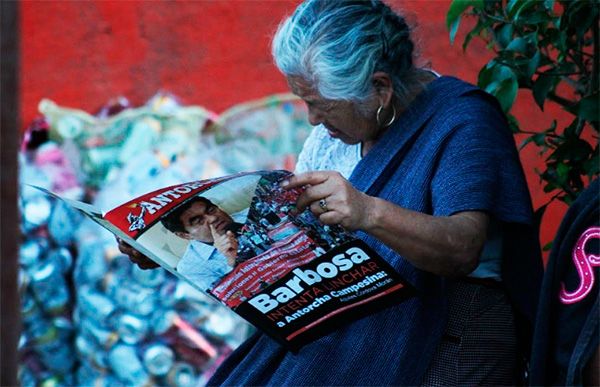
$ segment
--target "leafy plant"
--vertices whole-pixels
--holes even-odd
[[[496,97],[508,117],[512,130],[526,135],[526,140],[521,144],[521,148],[534,143],[545,158],[545,169],[537,172],[540,176],[545,192],[553,194],[551,198],[541,209],[541,214],[549,203],[556,199],[570,204],[585,186],[584,180],[590,180],[599,174],[599,154],[598,143],[600,66],[599,1],[592,0],[453,0],[447,14],[447,26],[453,43],[462,17],[474,17],[477,23],[466,35],[462,46],[465,51],[473,38],[483,39],[495,56],[479,71],[478,86]],[[572,122],[564,128],[559,128],[555,119],[550,127],[537,130],[524,130],[510,111],[520,89],[531,89],[536,104],[543,110],[548,100],[558,104],[573,116]]]

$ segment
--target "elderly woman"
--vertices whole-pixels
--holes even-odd
[[[309,207],[324,224],[339,224],[355,232],[417,288],[416,296],[344,326],[292,353],[264,334],[257,333],[233,353],[210,380],[209,385],[434,385],[483,384],[504,385],[518,383],[519,359],[526,355],[542,271],[539,248],[534,230],[529,195],[511,133],[495,99],[473,86],[414,66],[413,47],[406,21],[380,1],[307,0],[280,26],[273,42],[273,56],[293,92],[306,102],[313,130],[300,154],[296,175],[287,182],[286,187],[308,186],[298,203],[299,208]],[[149,265],[138,254],[122,244],[121,248],[140,266]]]
[[[533,231],[530,199],[511,133],[496,100],[476,88],[451,77],[442,77],[413,65],[413,46],[405,20],[380,1],[343,1],[307,0],[279,28],[273,42],[273,56],[293,92],[307,103],[310,123],[315,126],[302,151],[295,176],[287,182],[286,187],[308,186],[298,203],[299,208],[309,207],[324,224],[338,224],[355,231],[419,290],[417,296],[345,326],[292,353],[263,334],[256,334],[231,355],[208,383],[212,385],[430,385],[485,384],[504,385],[517,383],[518,354],[528,352],[528,322],[533,319],[542,269],[537,238]]]

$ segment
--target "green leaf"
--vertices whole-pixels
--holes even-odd
[[[466,49],[473,37],[478,36],[484,27],[491,26],[492,22],[491,20],[484,22],[480,19],[478,19],[478,23],[477,24],[465,37],[462,47],[463,51],[466,51]]]
[[[569,167],[563,163],[556,162],[553,164],[548,162],[547,168],[542,177],[548,182],[547,186],[543,188],[545,192],[549,192],[557,188],[567,186],[568,178],[568,173]]]
[[[520,14],[525,10],[534,6],[537,2],[537,0],[509,0],[508,4],[506,9],[509,17],[513,20],[518,19]]]
[[[550,156],[547,160],[561,162],[565,161],[578,162],[588,160],[593,151],[591,145],[585,141],[576,137],[571,137],[563,141]]]
[[[569,23],[568,27],[575,29],[577,35],[580,39],[587,31],[591,29],[594,22],[594,20],[597,27],[597,22],[596,18],[598,13],[597,3],[596,6],[593,1],[573,1],[568,3],[568,7],[566,7],[565,14]]]
[[[556,165],[552,163],[548,163],[546,166],[546,170],[541,174],[542,179],[543,179],[548,183],[544,187],[544,192],[551,192],[560,187],[560,183],[557,180],[558,177],[556,171]]]
[[[562,33],[558,28],[550,27],[544,31],[544,33],[539,36],[539,46],[542,47],[549,45],[554,45],[555,43],[559,38],[559,37]],[[537,32],[536,35],[536,41],[538,40],[537,36]]]
[[[515,22],[517,22],[521,25],[535,26],[538,25],[542,27],[549,24],[553,18],[544,11],[534,11],[526,14],[521,15],[517,18],[515,18]]]
[[[544,131],[530,136],[524,140],[519,149],[523,149],[526,145],[532,142],[536,144],[539,147],[546,147],[547,138],[552,135],[554,135],[557,125],[557,120],[553,120],[553,121],[550,127]]]
[[[500,83],[502,82],[495,79],[494,79],[483,89],[487,92],[493,95],[495,95],[496,90],[500,87]]]
[[[534,84],[532,89],[534,98],[536,102],[543,112],[544,108],[544,103],[548,94],[554,86],[555,78],[554,76],[544,75],[546,74],[540,74]]]
[[[524,0],[509,0],[507,3],[506,8],[506,12],[510,15],[514,14],[516,8],[518,8],[521,3],[523,3]]]
[[[562,163],[559,163],[557,167],[557,173],[560,180],[565,181],[568,176],[569,172],[569,168],[566,164]]]
[[[504,24],[496,29],[494,32],[495,38],[500,48],[504,49],[511,42],[513,34],[513,30],[514,28],[512,24]]]
[[[450,44],[453,45],[459,25],[460,25],[460,18],[457,18],[452,24],[450,27],[449,32],[449,36]]]
[[[505,113],[509,111],[516,97],[518,89],[518,85],[517,76],[510,67],[498,64],[493,60],[488,63],[485,69],[480,72],[478,85],[486,91],[496,97]]]
[[[446,22],[447,28],[450,33],[450,41],[452,45],[457,31],[460,23],[460,19],[462,14],[467,8],[472,7],[476,9],[481,9],[483,6],[483,0],[453,0],[450,6],[446,16]]]
[[[522,37],[518,37],[513,40],[506,46],[506,50],[514,51],[519,53],[526,54],[528,45],[527,41],[523,38]]]
[[[556,72],[567,73],[573,73],[577,71],[577,68],[575,64],[571,62],[561,62],[563,63],[559,63],[559,64],[555,69]]]
[[[592,156],[590,159],[584,162],[583,167],[584,168],[582,172],[586,175],[591,178],[598,175],[600,172],[600,158],[598,152],[598,147],[596,147]]]
[[[576,136],[576,131],[579,120],[580,119],[576,118],[564,129],[563,134],[564,137],[569,137]]]
[[[528,78],[531,78],[535,73],[539,66],[540,62],[541,54],[538,48],[536,51],[532,58],[529,61],[527,68],[527,74]]]
[[[485,90],[490,83],[492,82],[494,71],[494,67],[496,62],[492,59],[488,64],[481,69],[478,76],[478,85],[480,88]]]
[[[458,20],[469,5],[467,1],[461,0],[453,0],[450,5],[449,9],[446,16],[446,25],[448,29]]]
[[[554,185],[550,183],[549,183],[545,185],[543,189],[544,193],[549,193],[554,190],[558,188]]]
[[[500,65],[495,67],[493,78],[494,79],[488,86],[486,90],[497,98],[504,112],[508,112],[512,106],[516,97],[518,89],[518,82],[515,73],[507,66]]]
[[[506,114],[509,126],[510,130],[511,128],[512,133],[519,133],[521,132],[520,125],[517,119],[514,115],[510,114]]]
[[[536,144],[537,146],[541,146],[544,145],[546,136],[545,133],[539,133],[532,135],[525,139],[519,147],[519,150],[521,150],[527,145],[532,142]]]
[[[600,116],[599,106],[600,102],[598,93],[594,95],[587,97],[581,100],[577,106],[576,109],[577,114],[581,119],[592,122],[596,121],[600,121]]]
[[[569,49],[567,39],[568,37],[566,33],[561,33],[556,41],[553,42],[553,45],[559,50],[559,54],[557,58],[557,61],[563,61],[565,56],[565,52]]]
[[[507,66],[502,64],[497,64],[499,65],[494,66],[494,70],[493,77],[499,81],[503,81],[511,79],[516,78],[514,73],[512,69],[511,68]]]
[[[496,95],[502,107],[504,112],[508,112],[511,108],[516,98],[518,91],[518,83],[516,77],[515,78],[503,81],[500,88],[497,90]]]

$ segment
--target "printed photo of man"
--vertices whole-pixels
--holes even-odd
[[[164,227],[179,237],[190,241],[186,251],[177,264],[176,270],[182,275],[202,289],[209,289],[213,284],[231,271],[235,265],[238,249],[237,234],[243,225],[247,215],[247,210],[236,213],[230,215],[205,197],[198,196],[191,199],[165,216],[161,221]]]

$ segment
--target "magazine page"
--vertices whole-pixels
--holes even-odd
[[[136,248],[168,270],[209,294],[273,338],[293,349],[348,321],[392,302],[398,302],[412,293],[410,286],[383,260],[363,242],[338,226],[322,225],[309,209],[302,212],[295,211],[295,204],[301,189],[283,190],[279,183],[292,175],[286,171],[259,171],[176,185],[143,195],[108,212],[98,223],[106,222]]]
[[[172,264],[176,258],[168,255],[161,251],[159,251],[159,255],[154,254],[154,252],[147,249],[145,245],[139,243],[125,230],[118,227],[106,219],[103,214],[102,210],[90,204],[60,196],[39,186],[32,185],[30,186],[64,202],[82,213],[96,223],[109,231],[117,237],[123,240],[156,262],[169,271],[177,275],[174,270]]]

